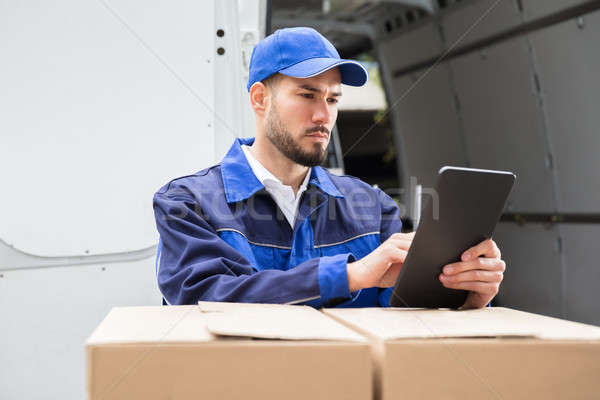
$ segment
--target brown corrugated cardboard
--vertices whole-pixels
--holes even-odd
[[[310,307],[266,304],[247,304],[231,303],[199,302],[200,311],[207,313],[207,330],[214,335],[261,338],[266,339],[309,340],[347,340],[367,342],[363,336],[329,318]]]
[[[325,309],[325,313],[369,337],[372,345],[375,377],[375,398],[385,400],[402,398],[413,399],[531,399],[600,399],[600,328],[572,322],[504,308],[488,308],[462,311],[440,310],[367,308],[363,309]]]
[[[369,399],[372,393],[372,377],[369,345],[364,338],[321,313],[308,307],[295,306],[243,305],[219,303],[202,303],[198,306],[141,307],[116,308],[112,310],[87,341],[87,387],[89,399],[320,399]],[[256,340],[252,338],[269,338],[277,340]]]

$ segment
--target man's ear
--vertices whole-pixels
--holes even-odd
[[[270,95],[270,90],[266,85],[261,82],[256,82],[251,86],[249,94],[251,105],[257,115],[263,115],[267,112],[268,103]]]

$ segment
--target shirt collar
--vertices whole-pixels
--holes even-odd
[[[269,185],[267,182],[273,182],[276,186],[281,187],[286,186],[275,176],[268,170],[254,157],[249,149],[249,145],[242,144],[241,147],[246,158],[250,166],[258,180],[265,186]],[[299,189],[298,193],[303,192],[306,188],[308,184],[311,172],[311,168],[309,168],[305,177]]]
[[[264,185],[266,181],[274,181],[280,184],[282,184],[280,180],[276,177],[259,162],[252,154],[249,150],[249,146],[245,144],[242,144],[241,147],[244,154],[253,172],[259,181]]]
[[[264,188],[264,185],[258,177],[254,173],[240,145],[246,145],[251,146],[255,138],[237,138],[222,161],[221,164],[221,170],[226,199],[228,203],[232,203],[244,200],[248,198],[258,191]],[[331,180],[328,174],[322,167],[318,166],[311,168],[310,177],[305,179],[304,184],[308,178],[308,183],[318,187],[327,194],[334,197],[343,198],[343,196]],[[273,178],[277,179],[270,172],[265,169]]]

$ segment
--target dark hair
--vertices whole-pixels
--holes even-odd
[[[261,81],[264,85],[268,87],[271,91],[274,91],[279,81],[282,79],[283,75],[279,73],[274,73],[276,74],[273,74]]]

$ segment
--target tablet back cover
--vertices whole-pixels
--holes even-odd
[[[390,300],[391,307],[458,308],[464,304],[468,291],[449,289],[443,286],[439,279],[443,267],[450,263],[457,262],[464,251],[486,239],[491,238],[515,179],[515,175],[509,172],[478,170],[464,168],[444,167],[440,171],[435,189],[422,213],[421,221],[406,259],[400,273]]]

